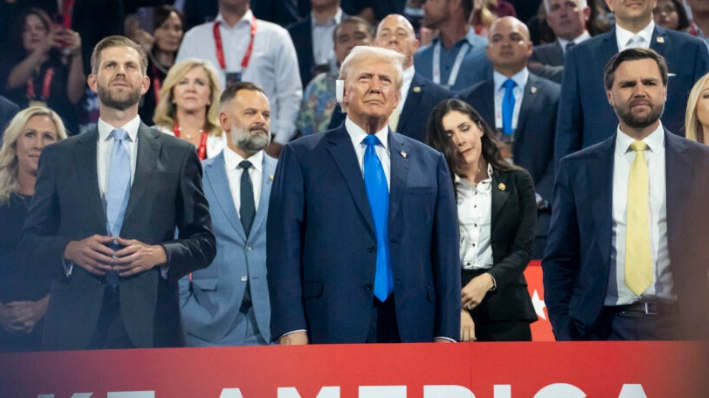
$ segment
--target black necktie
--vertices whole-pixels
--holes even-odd
[[[569,50],[577,43],[572,42],[574,41],[568,41],[565,47],[565,53],[564,55],[568,54]]]
[[[247,237],[248,237],[255,217],[255,206],[253,186],[249,173],[249,169],[252,165],[251,162],[244,160],[239,165],[243,170],[240,183],[241,197],[240,216],[243,227]]]

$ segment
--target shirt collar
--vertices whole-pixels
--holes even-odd
[[[121,128],[126,130],[132,142],[136,142],[138,130],[140,126],[141,121],[138,115],[136,117],[124,125],[115,127],[105,122],[103,119],[99,118],[97,126],[99,134],[99,142],[103,142],[107,140],[110,134],[114,129]]]
[[[402,79],[402,87],[410,84],[415,74],[415,69],[413,65],[408,68],[403,70]]]
[[[240,155],[234,151],[228,146],[226,146],[223,151],[224,155],[224,159],[226,166],[227,170],[234,170],[238,168],[240,163],[244,160],[247,160],[251,162],[253,166],[257,171],[261,172],[263,159],[263,149],[257,152],[251,156],[249,158],[245,159]]]
[[[313,12],[312,11],[310,15],[311,19],[311,28],[318,26],[326,27],[331,26],[335,26],[340,24],[343,17],[343,13],[340,7],[337,12],[334,16],[330,18],[323,24],[318,23]]]
[[[224,20],[223,16],[220,12],[215,19],[215,22],[218,22],[223,28],[228,29],[233,29],[237,27],[242,24],[248,24],[250,27],[253,16],[251,9],[248,9],[242,17],[233,27],[229,27],[225,20]]]
[[[649,47],[651,43],[652,35],[654,31],[655,25],[654,20],[650,20],[652,21],[644,28],[636,34],[629,31],[616,24],[616,37],[618,45],[619,50],[623,50],[627,44],[630,39],[637,35],[641,36],[645,41],[646,45]]]
[[[348,116],[345,122],[345,127],[355,147],[362,145],[362,142],[368,134],[351,120]],[[387,124],[385,127],[375,133],[375,134],[379,139],[384,148],[388,151],[388,137],[389,127]]]
[[[529,75],[529,70],[526,67],[511,77],[511,78],[517,85],[517,86],[523,90],[526,85]],[[493,75],[495,90],[496,92],[502,89],[505,82],[508,78],[500,73],[494,70]]]
[[[578,44],[586,40],[591,37],[588,31],[584,30],[582,34],[575,38],[571,40],[567,40],[562,38],[557,38],[558,41],[562,49],[562,52],[566,53],[566,47],[567,43],[572,42],[576,44]]]
[[[664,128],[661,121],[659,127],[641,141],[646,143],[649,151],[656,153],[664,147],[665,136],[664,138]],[[616,147],[615,149],[618,154],[622,156],[631,150],[630,145],[637,140],[622,132],[618,126],[617,130],[616,141]]]

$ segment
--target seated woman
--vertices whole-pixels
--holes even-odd
[[[685,117],[685,135],[688,139],[705,144],[709,144],[709,74],[706,74],[697,81],[693,87],[689,95]]]
[[[16,49],[7,54],[13,54],[0,62],[0,76],[7,78],[1,85],[5,96],[22,108],[30,106],[45,106],[57,112],[65,122],[72,134],[78,134],[78,105],[83,97],[86,83],[86,78],[83,72],[81,51],[81,39],[78,33],[58,25],[53,25],[45,11],[35,8],[29,8],[19,16],[15,27],[13,43],[8,43]]]
[[[193,144],[197,150],[199,158],[203,160],[218,155],[227,144],[226,134],[222,132],[218,119],[219,113],[219,100],[221,91],[217,73],[209,61],[196,59],[186,59],[174,65],[167,75],[159,94],[160,100],[154,114],[153,119],[157,129],[163,132],[174,135]]]
[[[495,135],[477,112],[465,102],[458,100],[447,100],[439,104],[433,111],[429,120],[427,137],[429,145],[443,153],[452,175],[457,202],[460,233],[460,256],[462,275],[461,341],[531,341],[530,323],[537,320],[523,273],[529,261],[535,236],[536,208],[535,192],[532,179],[526,171],[505,161],[501,155],[495,140]]]
[[[39,350],[42,331],[42,319],[47,311],[50,283],[50,267],[62,267],[59,259],[48,259],[45,269],[33,269],[23,264],[17,249],[30,202],[34,193],[39,157],[44,146],[66,138],[64,125],[55,112],[43,107],[31,107],[20,112],[13,118],[5,132],[0,150],[0,352]]]

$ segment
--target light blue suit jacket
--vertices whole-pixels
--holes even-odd
[[[181,311],[187,346],[243,345],[243,336],[233,335],[248,279],[250,280],[251,294],[257,326],[265,342],[270,342],[270,304],[266,274],[266,222],[273,175],[278,161],[264,154],[263,161],[262,183],[259,204],[249,238],[247,238],[231,194],[226,173],[223,153],[203,162],[204,173],[203,184],[213,220],[213,231],[217,241],[217,255],[209,268],[193,273],[191,283],[187,276],[180,280]]]

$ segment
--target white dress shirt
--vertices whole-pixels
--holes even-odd
[[[99,190],[105,210],[110,166],[111,154],[114,142],[112,137],[109,138],[111,132],[115,129],[121,128],[127,131],[130,140],[126,140],[122,143],[128,151],[130,157],[131,169],[131,186],[133,182],[136,168],[138,144],[138,137],[137,135],[140,124],[140,119],[138,115],[134,119],[122,126],[111,126],[100,118],[97,125],[99,135],[97,146],[97,171]]]
[[[175,61],[179,61],[189,58],[199,58],[208,60],[217,68],[222,87],[226,87],[226,72],[242,72],[241,80],[255,83],[263,88],[271,104],[271,126],[275,142],[286,144],[296,133],[295,124],[302,99],[302,85],[299,76],[298,62],[295,48],[288,32],[278,25],[262,20],[257,20],[257,30],[255,35],[253,49],[248,66],[242,70],[241,63],[250,42],[251,23],[253,14],[249,9],[233,27],[229,27],[220,13],[215,20],[219,25],[223,45],[226,68],[222,70],[217,59],[213,30],[214,22],[208,22],[195,27],[186,33]]]
[[[584,30],[582,34],[575,38],[571,40],[566,40],[562,38],[557,38],[562,50],[562,53],[565,54],[566,52],[566,48],[568,43],[573,42],[574,44],[578,44],[586,40],[591,37],[588,31]]]
[[[402,78],[402,86],[400,92],[400,97],[399,108],[400,114],[407,98],[408,94],[413,78],[415,74],[415,69],[413,65],[403,71]]]
[[[609,306],[631,304],[641,299],[647,301],[659,298],[663,299],[674,300],[673,285],[669,267],[670,261],[667,242],[666,175],[665,171],[666,167],[664,129],[661,124],[656,130],[643,140],[648,146],[644,153],[648,167],[649,180],[650,240],[653,277],[653,283],[639,298],[625,285],[625,261],[626,247],[628,183],[630,168],[637,154],[629,147],[635,140],[624,133],[618,127],[614,154],[612,212],[612,242],[611,267],[607,293],[604,305]]]
[[[227,136],[228,132],[221,132],[223,133],[219,136],[212,134],[207,135],[206,150],[206,157],[211,158],[216,156],[221,153],[223,149],[227,147]],[[151,127],[161,132],[174,136],[174,131],[170,128],[163,126],[155,126]]]
[[[468,181],[455,176],[457,196],[457,203],[460,234],[460,248],[461,268],[466,269],[490,269],[493,265],[493,256],[491,244],[491,217],[492,195],[492,166],[488,164],[488,178],[480,181],[476,187]]]
[[[224,150],[224,154],[225,168],[231,194],[237,213],[240,218],[241,194],[240,188],[243,169],[239,165],[242,161],[247,160],[252,164],[248,171],[252,182],[254,198],[255,209],[258,209],[262,183],[263,161],[263,150],[259,151],[247,159],[245,159],[240,155],[227,146]]]
[[[633,33],[623,28],[616,24],[616,38],[619,52],[629,48],[649,48],[654,30],[655,25],[654,21],[651,20],[650,24],[637,33]],[[631,45],[629,43],[631,39],[637,40],[638,38],[642,39],[639,43],[635,42]]]
[[[330,61],[335,58],[333,36],[335,28],[339,25],[343,17],[343,12],[339,7],[337,13],[322,24],[318,23],[313,12],[311,12],[311,22],[312,40],[314,61],[316,66],[329,64]]]
[[[519,72],[510,78],[515,81],[516,85],[513,90],[513,94],[515,98],[515,104],[513,112],[512,128],[516,130],[521,105],[526,85],[529,75],[529,70],[525,67]],[[499,129],[503,129],[502,110],[502,104],[505,94],[505,88],[503,85],[508,78],[497,71],[493,71],[493,76],[495,91],[494,90],[495,120],[495,128]]]
[[[346,129],[351,139],[358,161],[364,179],[364,156],[366,148],[366,145],[362,142],[368,134],[351,120],[348,116],[345,122]],[[390,153],[388,145],[388,137],[389,127],[388,125],[374,134],[379,138],[381,145],[376,145],[375,150],[383,168],[386,178],[388,189],[390,186]]]

